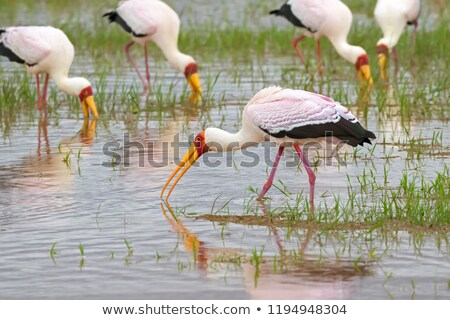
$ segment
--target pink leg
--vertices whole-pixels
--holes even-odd
[[[38,98],[37,101],[38,110],[41,111],[42,109],[42,101],[40,91],[40,83],[39,74],[36,74],[36,82]]]
[[[302,35],[298,37],[293,39],[292,44],[297,54],[300,58],[301,59],[303,64],[307,64],[306,63],[305,59],[303,55],[298,47],[298,43],[306,37],[305,35]]]
[[[150,88],[150,75],[148,63],[147,46],[147,44],[145,44],[144,47],[145,62],[146,68],[146,77],[148,88]]]
[[[323,70],[321,62],[321,54],[320,39],[318,39],[317,42],[317,47],[318,63],[318,72],[321,77],[323,76]]]
[[[413,52],[412,56],[414,56],[415,52],[416,42],[416,36],[418,25],[418,20],[416,20],[413,25],[414,25],[412,40],[412,48]]]
[[[47,101],[47,93],[48,87],[49,75],[50,74],[46,73],[45,81],[43,90],[42,99],[43,104],[45,105],[47,103],[46,99]]]
[[[418,26],[418,20],[417,20],[415,21],[414,22],[413,38],[413,48],[415,48],[416,39],[416,35]]]
[[[40,117],[38,125],[38,141],[37,150],[38,160],[41,160],[41,131],[42,121],[42,116],[40,113]]]
[[[395,66],[395,69],[394,70],[397,75],[398,69],[398,56],[396,48],[394,47],[392,50],[392,54]]]
[[[415,61],[414,56],[415,58],[416,42],[416,36],[418,25],[418,20],[415,20],[413,24],[414,26],[412,38],[412,49],[410,63],[413,72],[415,69]]]
[[[273,183],[273,181],[276,171],[279,161],[284,149],[284,146],[280,146],[271,171],[269,177],[267,181],[264,185],[257,199],[259,201],[261,201],[264,196],[268,190],[269,190]]]
[[[310,191],[310,211],[313,216],[314,216],[314,190],[316,177],[313,171],[310,167],[299,146],[300,145],[294,144],[294,147],[298,154],[307,172],[309,177]]]
[[[41,97],[41,105],[45,107],[45,114],[49,113],[48,112],[47,107],[47,93],[48,87],[49,75],[50,74],[46,73],[44,85],[43,91]]]
[[[124,50],[126,54],[128,59],[134,68],[139,78],[143,85],[144,89],[144,90],[143,94],[147,93],[148,89],[148,86],[140,72],[135,61],[132,57],[129,51],[129,50],[135,43],[136,42],[132,41],[125,45]]]

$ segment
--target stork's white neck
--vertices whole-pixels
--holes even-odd
[[[195,61],[192,57],[181,52],[179,50],[176,45],[173,45],[169,46],[161,47],[161,48],[167,60],[170,62],[172,66],[180,72],[184,73],[186,66],[192,63],[195,63]]]
[[[399,37],[399,35],[394,35],[390,36],[385,36],[382,38],[377,42],[377,46],[383,45],[390,49],[391,49],[395,46],[398,41]]]
[[[68,77],[67,73],[57,73],[51,75],[55,82],[58,87],[63,91],[70,95],[74,96],[78,96],[82,90],[90,85],[89,81],[87,79],[80,77]]]
[[[246,130],[244,126],[241,130],[236,133],[230,133],[224,130],[217,128],[207,128],[205,131],[205,141],[210,151],[217,152],[231,152],[229,151],[244,149],[255,145],[260,143],[264,141],[264,135],[261,131],[261,134],[247,130]]]
[[[345,59],[350,62],[354,64],[357,60],[359,56],[360,56],[367,53],[366,52],[362,47],[351,45],[347,42],[346,38],[338,37],[329,37],[329,39],[332,43],[339,55],[340,55]]]

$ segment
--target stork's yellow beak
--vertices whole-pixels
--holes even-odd
[[[95,118],[98,118],[98,114],[94,98],[91,94],[90,96],[86,97],[82,102],[82,106],[84,114],[84,117],[87,118],[89,117],[89,109],[92,114],[93,114]]]
[[[373,80],[371,76],[370,66],[367,64],[361,66],[360,67],[357,72],[358,74],[358,78],[361,85],[367,87],[369,90],[373,85]]]
[[[190,74],[187,79],[190,87],[192,91],[189,98],[190,103],[196,106],[201,99],[202,97],[202,89],[200,81],[200,79],[197,72]]]
[[[166,201],[168,201],[168,199],[171,193],[176,185],[182,177],[187,171],[195,162],[199,157],[197,150],[194,144],[192,144],[189,149],[183,157],[165,184],[161,192],[160,197],[162,198],[165,190],[171,181],[181,169],[183,169],[176,179],[174,183],[170,189],[166,197]]]
[[[378,53],[377,57],[377,61],[380,68],[380,75],[383,80],[387,80],[388,78],[387,68],[388,60],[388,56],[384,53]]]

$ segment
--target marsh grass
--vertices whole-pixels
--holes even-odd
[[[357,184],[349,179],[347,194],[345,198],[339,194],[332,195],[332,202],[320,202],[314,220],[308,217],[309,209],[308,205],[309,201],[307,195],[300,193],[296,195],[288,191],[285,184],[277,187],[292,200],[282,205],[274,207],[267,203],[270,213],[270,223],[284,227],[298,227],[316,230],[373,230],[378,229],[387,231],[400,230],[411,232],[448,232],[450,223],[450,204],[448,200],[448,194],[450,194],[450,169],[444,162],[442,171],[436,172],[435,179],[426,179],[423,172],[404,172],[397,186],[388,185],[389,175],[389,169],[385,169],[383,177],[379,177],[372,169],[366,169],[356,177]],[[208,215],[195,216],[196,218],[214,221],[261,225],[267,225],[268,219],[254,214],[256,210],[247,210],[248,214],[240,216],[231,215],[218,215],[214,212]],[[229,203],[225,202],[220,212],[224,212]],[[248,201],[246,205],[252,205]]]
[[[218,77],[224,67],[228,70],[226,76],[231,76],[239,88],[245,66],[253,66],[248,76],[255,82],[264,85],[276,83],[289,87],[318,91],[348,105],[355,104],[348,98],[354,95],[355,78],[347,76],[354,73],[354,67],[340,58],[326,39],[322,40],[322,53],[326,74],[322,80],[315,75],[312,79],[305,71],[310,70],[314,75],[317,70],[315,44],[312,39],[306,39],[300,43],[308,64],[302,66],[291,45],[291,39],[299,33],[297,29],[276,19],[269,25],[255,27],[245,21],[238,23],[225,16],[224,20],[230,22],[219,25],[216,21],[193,25],[189,24],[182,27],[179,39],[180,49],[193,55],[199,63],[202,79],[208,78],[204,105],[209,106],[225,101],[209,84],[220,81]],[[98,1],[82,2],[76,5],[70,3],[64,4],[53,1],[38,1],[22,1],[20,5],[7,6],[8,11],[3,13],[5,23],[16,24],[16,13],[21,11],[24,16],[45,9],[48,15],[47,20],[63,29],[74,43],[77,49],[75,64],[81,67],[81,72],[93,68],[95,89],[99,110],[103,115],[118,112],[140,112],[139,86],[124,84],[119,75],[125,68],[130,69],[122,50],[124,44],[129,40],[129,36],[116,25],[109,25],[106,19],[101,19],[101,14],[117,4]],[[401,70],[395,90],[402,118],[425,118],[435,115],[448,119],[448,111],[445,107],[449,89],[448,61],[445,57],[450,48],[448,42],[449,34],[448,25],[450,18],[443,14],[440,19],[427,21],[427,16],[422,17],[425,21],[419,30],[414,58],[414,68],[410,68],[411,40],[411,31],[404,32],[398,47]],[[25,108],[31,111],[36,97],[32,80],[27,77],[2,73],[3,80],[0,101],[0,110],[14,118]],[[355,13],[370,16],[368,21],[358,15],[348,40],[367,48],[373,72],[376,78],[375,42],[380,36],[379,28],[375,25],[370,8],[374,7],[375,1],[364,2],[351,1],[347,4]],[[173,106],[187,98],[186,86],[178,86],[174,83],[156,83],[153,87],[153,101],[160,106]],[[82,113],[77,100],[52,94],[49,103],[53,112],[60,106],[68,104],[76,117]],[[293,62],[293,66],[281,67],[275,74],[267,75],[263,66],[270,64],[274,57],[285,57]],[[376,85],[373,103],[381,112],[390,112],[384,88]],[[151,44],[149,50],[152,59],[159,63],[166,63],[161,51]],[[244,14],[250,18],[255,15],[255,3],[251,1],[245,5]],[[270,2],[264,1],[256,6],[261,12],[274,5]],[[106,79],[106,74],[117,73],[117,81],[111,85]],[[412,74],[414,69],[430,76],[415,78]],[[142,58],[142,51],[138,46],[132,52],[138,58]],[[4,115],[0,117],[2,125],[7,121]],[[219,71],[215,67],[216,63],[220,65]],[[61,11],[72,13],[61,15]]]
[[[449,14],[441,14],[438,19],[426,14],[417,35],[417,44],[412,58],[411,30],[404,33],[398,45],[400,71],[396,77],[392,76],[389,84],[383,83],[377,73],[375,44],[382,34],[372,18],[375,1],[348,1],[348,5],[355,12],[355,21],[348,42],[363,46],[368,53],[371,67],[376,82],[368,104],[360,104],[355,98],[357,89],[353,66],[340,58],[326,39],[322,40],[322,58],[326,74],[322,79],[317,76],[315,40],[307,39],[299,43],[307,61],[306,66],[302,66],[291,45],[291,39],[300,33],[297,29],[274,18],[271,24],[256,27],[247,21],[236,23],[225,10],[222,14],[224,20],[183,25],[179,39],[179,49],[194,56],[198,63],[205,91],[201,105],[192,107],[185,104],[189,92],[182,76],[171,81],[166,81],[164,71],[152,78],[152,93],[148,99],[140,96],[141,87],[137,81],[125,83],[123,76],[126,70],[131,70],[123,52],[123,47],[130,37],[116,25],[111,25],[100,15],[115,6],[117,1],[105,3],[99,0],[64,3],[56,0],[44,1],[25,0],[20,3],[10,1],[1,14],[4,24],[14,25],[37,12],[46,12],[46,21],[64,30],[76,46],[76,54],[73,73],[88,75],[95,88],[96,101],[104,128],[108,128],[109,120],[123,120],[127,131],[134,131],[144,116],[150,117],[163,128],[167,119],[186,118],[183,127],[185,131],[193,114],[203,127],[212,122],[211,109],[222,111],[231,102],[241,107],[236,111],[240,114],[250,95],[245,82],[252,82],[252,92],[271,84],[319,92],[332,97],[350,108],[367,123],[369,113],[381,123],[396,116],[401,123],[403,136],[395,139],[385,139],[366,153],[356,150],[344,158],[358,163],[368,164],[382,147],[383,166],[377,169],[369,165],[355,177],[347,176],[347,193],[322,195],[315,220],[308,219],[309,206],[306,193],[292,193],[281,180],[273,186],[287,198],[286,203],[273,205],[269,211],[271,222],[288,227],[303,226],[312,228],[370,230],[384,228],[391,230],[449,231],[449,169],[445,162],[430,179],[421,169],[411,172],[407,168],[417,165],[415,161],[440,158],[448,159],[450,151],[441,131],[433,132],[429,138],[410,136],[411,122],[432,120],[449,121],[450,69],[448,55],[450,48]],[[19,67],[13,70],[0,68],[0,127],[4,137],[8,136],[13,126],[24,119],[32,120],[36,118],[36,95],[34,79],[24,74]],[[244,202],[242,218],[231,215],[230,200],[214,201],[209,216],[196,216],[207,220],[219,219],[223,222],[268,223],[256,215],[259,209],[253,205],[257,189],[249,187],[250,196]],[[60,93],[52,86],[49,95],[49,110],[56,123],[62,117],[80,118],[82,113],[78,99]],[[251,0],[244,10],[244,15],[250,19],[271,9],[272,2],[262,1],[259,11],[251,9],[257,2]],[[401,164],[404,171],[399,181],[391,183],[392,163],[405,153],[407,159]],[[160,66],[166,63],[161,51],[154,45],[149,45],[149,52],[157,70],[167,70]],[[240,94],[229,98],[226,83],[231,83]],[[142,49],[137,47],[132,50],[137,59],[142,59]],[[69,169],[72,153],[64,155],[64,161]],[[224,115],[217,126],[225,126],[228,120]],[[186,216],[192,215],[184,208],[180,208]],[[424,13],[432,11],[428,6]]]

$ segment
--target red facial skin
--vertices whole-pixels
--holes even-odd
[[[198,72],[198,68],[197,64],[193,63],[190,63],[192,64],[187,65],[185,69],[184,74],[186,78],[189,78],[190,75]]]
[[[85,88],[80,92],[79,97],[80,101],[82,102],[88,97],[93,95],[93,91],[91,86],[89,86]]]
[[[199,158],[203,153],[210,151],[205,141],[204,131],[202,132],[200,132],[195,138],[193,143],[196,149]]]
[[[377,54],[384,54],[386,56],[390,55],[389,54],[389,49],[386,45],[382,44],[381,44],[377,46]]]
[[[363,65],[367,65],[369,64],[367,55],[363,54],[364,55],[359,56],[355,64],[356,70],[359,70]]]

